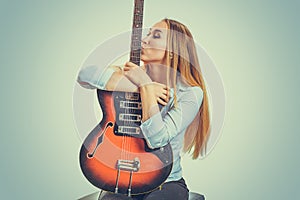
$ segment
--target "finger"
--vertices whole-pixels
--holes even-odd
[[[126,62],[125,65],[125,67],[134,68],[139,67],[139,66],[131,62]]]
[[[168,97],[169,100],[170,97],[170,91],[166,89],[163,89],[162,93]]]
[[[160,104],[165,106],[166,104],[167,106],[167,103],[161,99],[159,98],[157,98],[157,102],[160,103]]]
[[[162,93],[159,97],[165,101],[167,102],[169,99],[167,95],[163,94]]]
[[[166,95],[170,92],[166,89],[162,89],[162,93]]]
[[[126,67],[126,66],[122,69],[125,71],[129,71],[130,69],[130,67]]]
[[[130,71],[134,69],[135,68],[129,67],[127,67],[125,66],[123,71],[129,72]]]
[[[164,100],[167,100],[167,98],[168,100],[167,95],[163,94],[157,95],[160,96],[158,97]]]

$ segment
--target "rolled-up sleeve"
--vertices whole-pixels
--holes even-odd
[[[203,93],[200,87],[190,87],[180,93],[180,97],[178,93],[178,100],[177,105],[173,105],[169,110],[163,118],[160,112],[154,115],[144,122],[142,123],[140,127],[147,143],[150,148],[156,148],[161,147],[167,144],[179,133],[186,129],[193,120],[198,112],[203,100]]]
[[[101,89],[105,89],[106,84],[111,76],[115,71],[112,67],[108,67],[105,69],[101,68],[97,66],[91,65],[93,66],[89,66],[82,69],[80,71],[77,78],[77,82],[83,87],[89,89],[97,89],[95,88]]]

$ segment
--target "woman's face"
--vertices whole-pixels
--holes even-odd
[[[146,37],[142,39],[142,44],[141,59],[145,64],[150,63],[154,63],[165,64],[164,61],[165,52],[167,45],[167,26],[166,22],[162,21],[157,23],[150,29],[150,30]]]

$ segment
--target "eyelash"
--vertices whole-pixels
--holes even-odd
[[[154,33],[153,38],[156,39],[161,37],[159,35],[155,35]],[[147,36],[151,35],[151,33],[148,33]]]

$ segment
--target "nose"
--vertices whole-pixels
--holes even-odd
[[[145,44],[149,44],[149,37],[147,36],[143,38],[142,41],[142,45]]]

